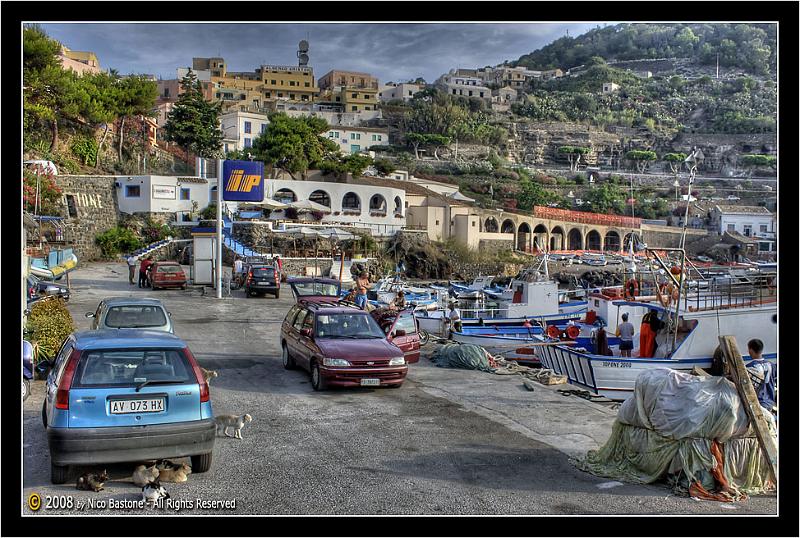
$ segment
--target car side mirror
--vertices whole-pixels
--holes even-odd
[[[87,312],[85,315],[86,318],[92,318],[94,317],[94,313],[92,312]]]
[[[303,328],[305,329],[301,329],[301,335],[305,337],[311,338],[312,334],[312,330],[307,328]]]
[[[395,337],[399,337],[406,336],[406,331],[402,329],[397,329],[399,330],[396,330],[394,335]]]
[[[172,315],[172,313],[168,311],[167,313],[170,318]]]

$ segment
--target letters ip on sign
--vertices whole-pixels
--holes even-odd
[[[226,201],[239,201],[262,202],[264,199],[264,194],[263,163],[251,161],[227,160],[223,162],[223,176],[224,182],[223,199]]]

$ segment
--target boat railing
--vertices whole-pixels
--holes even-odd
[[[696,311],[752,307],[777,302],[777,291],[775,274],[764,274],[751,276],[741,280],[734,280],[734,277],[713,278],[709,280],[697,281],[696,288],[683,296],[683,306],[685,310]]]

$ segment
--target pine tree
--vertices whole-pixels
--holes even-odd
[[[203,96],[201,84],[191,69],[181,81],[182,92],[170,114],[164,127],[166,139],[174,143],[188,151],[204,158],[222,158],[222,144],[223,134],[220,128],[219,118],[221,110],[221,104],[208,101]]]

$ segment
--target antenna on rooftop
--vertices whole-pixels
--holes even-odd
[[[309,44],[307,40],[302,40],[299,42],[297,55],[298,59],[298,64],[300,67],[304,67],[308,65],[309,57],[307,53],[309,49]]]

